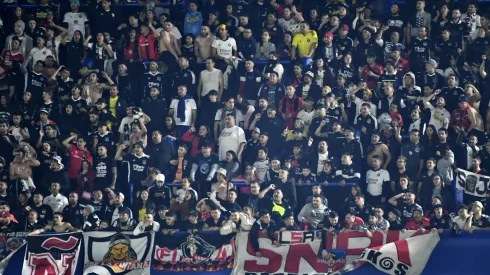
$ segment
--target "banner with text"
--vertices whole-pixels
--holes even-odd
[[[486,198],[489,190],[490,177],[477,174],[462,169],[458,169],[456,181],[456,188],[462,190],[467,194],[478,197]]]
[[[43,235],[27,236],[27,247],[23,264],[22,275],[74,275],[77,266],[79,250],[83,235],[77,232],[78,233],[61,233]]]
[[[17,252],[26,242],[25,238],[27,233],[25,232],[14,232],[10,233],[0,233],[0,275],[3,274],[13,254]]]
[[[200,232],[194,235],[190,234],[178,232],[171,236],[158,236],[156,240],[156,245],[154,258],[156,260],[153,267],[155,270],[176,271],[197,271],[206,272],[219,271],[224,269],[233,267],[234,253],[234,239],[232,235],[223,236],[215,233]]]
[[[428,233],[424,233],[419,231],[390,231],[386,233],[379,231],[373,232],[373,236],[370,238],[364,233],[353,231],[337,233],[329,232],[325,232],[326,236],[322,239],[321,234],[317,231],[293,231],[291,232],[280,232],[276,235],[281,246],[275,247],[267,236],[259,236],[259,245],[261,254],[260,258],[256,257],[256,252],[253,248],[250,242],[248,233],[239,233],[236,237],[236,258],[232,274],[237,275],[247,275],[267,273],[283,273],[304,274],[327,273],[341,270],[346,263],[350,263],[359,258],[366,248],[370,248],[379,247],[385,244]]]
[[[108,274],[112,275],[116,274],[135,275],[149,275],[151,266],[151,255],[154,242],[154,234],[146,232],[136,236],[131,233],[101,232],[86,232],[84,235],[84,275],[90,275],[94,274],[103,275]]]
[[[429,259],[432,252],[436,246],[440,239],[439,234],[436,232],[389,243],[376,247],[365,249],[358,259],[351,263],[346,265],[340,270],[332,274],[333,275],[343,274],[353,270],[363,264],[367,262],[371,264],[377,269],[388,274],[395,275],[417,275],[422,273]]]

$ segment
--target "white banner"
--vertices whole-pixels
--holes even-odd
[[[125,233],[105,232],[86,232],[84,235],[84,245],[85,249],[84,258],[84,275],[93,275],[91,274],[106,275],[122,274],[129,275],[150,275],[152,252],[154,244],[154,235],[147,232],[136,236],[129,232]]]
[[[486,198],[489,190],[490,177],[477,174],[462,169],[458,169],[456,181],[457,183],[456,187],[461,190],[463,190],[467,194],[478,197]]]
[[[421,274],[432,252],[440,239],[437,232],[430,232],[432,233],[401,240],[386,244],[379,247],[369,248],[365,249],[359,258],[359,259],[341,269],[332,275],[343,274],[354,269],[365,262],[371,263],[376,269],[391,275],[417,275]]]
[[[294,231],[290,232],[281,232],[276,235],[277,239],[281,245],[278,247],[274,246],[268,237],[260,235],[258,241],[261,254],[260,258],[256,256],[256,252],[251,245],[248,233],[237,233],[236,238],[236,254],[232,275],[242,275],[281,274],[342,274],[358,267],[362,262],[355,260],[365,253],[371,261],[373,256],[366,248],[370,248],[374,251],[379,251],[383,254],[383,258],[391,257],[393,264],[392,268],[406,268],[405,272],[397,273],[395,269],[392,274],[402,275],[415,273],[405,273],[410,270],[423,270],[432,251],[439,239],[438,235],[426,232],[416,231],[391,231],[387,233],[380,231],[375,231],[370,239],[365,233],[352,231],[337,233],[321,232],[327,236],[323,245],[318,232],[308,231],[303,232]],[[357,261],[353,264],[345,264]],[[388,269],[389,265],[384,267]]]

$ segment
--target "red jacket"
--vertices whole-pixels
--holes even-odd
[[[290,98],[286,95],[280,99],[278,106],[278,110],[277,111],[280,116],[289,114],[291,114],[291,118],[287,118],[284,122],[284,126],[289,128],[290,130],[293,126],[293,124],[298,112],[304,108],[304,106],[302,98],[295,95],[293,95],[293,98]]]
[[[199,135],[190,131],[186,131],[181,138],[182,141],[189,143],[191,143],[191,149],[190,153],[191,157],[194,157],[201,152],[201,148],[199,148],[199,142],[201,138]],[[211,152],[214,152],[215,148],[214,149],[214,144],[213,142],[209,142],[211,143]]]
[[[156,40],[153,34],[149,33],[146,37],[141,34],[140,35],[138,39],[138,45],[141,51],[141,58],[145,60],[154,60],[158,59],[158,49],[156,44]]]
[[[408,221],[405,227],[408,230],[418,230],[423,228],[425,229],[429,229],[430,227],[430,221],[428,218],[424,217],[421,218],[423,219],[419,222],[417,222],[412,218]]]
[[[397,73],[398,75],[403,77],[405,74],[405,73],[409,71],[409,64],[407,60],[401,57],[395,62],[394,66],[397,71]]]
[[[457,109],[452,112],[451,124],[459,127],[459,128],[463,130],[467,130],[471,125],[471,121],[469,119],[468,115],[470,106],[468,104],[468,107],[464,109],[460,109],[460,108]]]
[[[366,65],[362,68],[361,73],[361,78],[365,80],[369,89],[374,90],[377,88],[377,84],[379,79],[369,76],[369,72],[372,72],[379,76],[381,76],[384,74],[384,70],[382,66],[378,64],[374,64],[373,66]]]
[[[363,224],[364,224],[364,222],[362,218],[358,217],[356,217],[354,223],[350,225],[351,224],[349,224],[344,221],[344,227],[347,228],[345,229],[356,230],[356,228]]]

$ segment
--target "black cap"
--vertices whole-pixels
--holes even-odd
[[[165,214],[167,218],[168,217],[175,217],[176,215],[176,213],[171,211],[170,211]]]
[[[195,217],[199,216],[198,212],[196,210],[192,210],[189,212],[189,216],[197,216]]]
[[[312,98],[314,97],[309,96],[307,97],[306,97],[305,101],[315,102],[313,101],[316,101]]]
[[[346,126],[345,129],[345,131],[348,131],[355,132],[355,128],[354,127],[349,125],[350,126]]]
[[[107,103],[105,99],[103,98],[99,98],[96,102],[96,104],[98,104]]]
[[[401,217],[401,213],[398,209],[394,208],[389,211],[392,212],[395,216],[400,217]]]

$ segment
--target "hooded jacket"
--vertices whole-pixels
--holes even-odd
[[[240,212],[238,213],[239,217],[239,227],[238,229],[247,231],[251,229],[252,225],[252,223],[244,213]],[[233,229],[237,229],[237,223],[233,222],[230,218],[220,229],[220,234],[223,235],[228,235],[232,233],[233,233]]]

